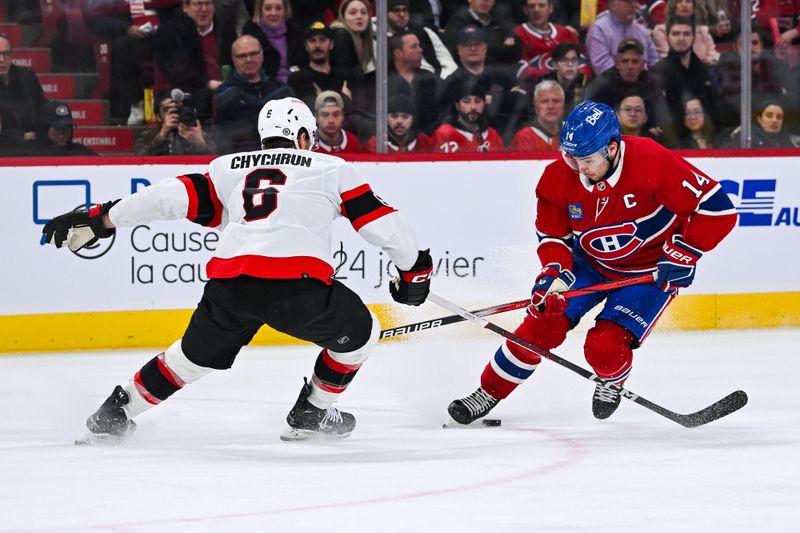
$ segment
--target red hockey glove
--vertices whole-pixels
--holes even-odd
[[[656,284],[665,292],[670,292],[682,287],[687,287],[691,285],[695,274],[696,264],[699,259],[703,255],[701,251],[694,248],[683,242],[680,235],[676,235],[671,238],[671,242],[666,242],[663,247],[664,254],[657,263]]]
[[[66,244],[71,251],[75,252],[86,246],[90,246],[102,238],[107,238],[115,234],[115,229],[109,229],[104,226],[103,217],[120,200],[115,200],[102,204],[96,204],[88,209],[82,208],[57,216],[46,223],[42,231],[45,236],[47,242],[60,248]]]
[[[403,304],[417,306],[422,304],[428,296],[430,284],[430,278],[432,274],[432,260],[429,250],[420,250],[418,256],[417,261],[409,270],[405,271],[398,269],[399,277],[394,278],[389,284],[390,294],[395,301]]]
[[[552,263],[545,266],[536,278],[534,286],[532,290],[531,305],[538,313],[548,315],[561,314],[566,310],[567,304],[566,298],[560,293],[569,290],[575,282],[575,276],[570,270],[566,269],[561,270],[561,266],[555,263]]]

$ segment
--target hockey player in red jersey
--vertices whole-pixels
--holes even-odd
[[[486,103],[486,90],[480,83],[465,82],[460,89],[460,94],[454,105],[456,114],[449,122],[442,125],[434,132],[431,143],[434,152],[452,153],[475,152],[504,151],[504,146],[502,138],[496,130],[488,125],[488,121],[484,114]]]
[[[543,268],[535,279],[530,307],[516,334],[550,350],[562,344],[567,334],[592,307],[605,302],[595,322],[585,337],[584,356],[596,375],[610,383],[622,384],[630,376],[634,349],[639,348],[679,289],[691,285],[701,256],[715,247],[733,228],[738,218],[732,203],[716,181],[650,139],[620,135],[620,125],[611,107],[586,100],[569,113],[560,137],[563,157],[547,166],[536,188],[537,202],[536,228],[539,240],[537,252]],[[453,401],[447,409],[457,423],[467,424],[482,417],[531,375],[541,360],[538,355],[507,341],[497,350],[482,373],[479,388],[467,397]],[[609,280],[617,280],[652,272],[656,283],[626,287],[566,300],[560,293]],[[591,403],[594,416],[600,420],[609,417],[621,402],[618,392],[598,383]]]
[[[391,297],[402,304],[419,305],[427,298],[432,261],[428,251],[419,251],[413,229],[397,211],[379,199],[355,169],[340,158],[311,151],[317,130],[315,118],[304,102],[294,98],[269,101],[260,112],[258,125],[263,151],[231,154],[213,160],[206,174],[189,174],[161,181],[126,198],[58,216],[44,226],[46,241],[60,248],[65,244],[73,251],[112,235],[117,227],[130,227],[156,220],[186,218],[195,223],[222,230],[218,247],[206,268],[209,282],[183,336],[140,368],[125,386],[117,386],[109,398],[87,419],[88,434],[77,443],[125,437],[135,426],[133,418],[215,369],[227,369],[263,324],[321,347],[310,384],[307,380],[287,418],[289,430],[280,437],[285,440],[298,440],[318,435],[346,438],[355,427],[355,416],[331,406],[352,380],[378,340],[381,325],[357,295],[333,277],[330,227],[336,218],[345,216],[364,239],[381,248],[397,267],[400,275],[390,286]]]

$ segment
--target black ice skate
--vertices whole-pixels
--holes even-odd
[[[290,429],[283,433],[280,438],[285,441],[305,440],[310,438],[321,437],[346,438],[351,434],[356,424],[355,416],[350,413],[343,412],[333,407],[326,409],[320,409],[309,402],[308,398],[311,393],[311,386],[304,377],[304,385],[296,402],[286,419]]]
[[[621,395],[615,390],[597,383],[592,400],[592,411],[595,418],[600,419],[606,419],[612,415],[619,406],[621,399]]]
[[[120,443],[136,429],[136,423],[128,419],[122,407],[130,402],[128,394],[121,386],[117,385],[112,393],[94,414],[87,419],[86,424],[89,431],[74,442],[78,445],[101,443],[107,443],[111,444]]]
[[[483,417],[491,411],[500,401],[489,394],[479,387],[478,389],[467,397],[455,400],[448,406],[448,412],[454,421],[460,424],[469,424],[478,419]]]

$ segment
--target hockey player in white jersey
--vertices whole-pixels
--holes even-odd
[[[396,302],[420,306],[428,295],[432,263],[429,251],[419,251],[413,229],[397,211],[380,200],[353,167],[338,157],[311,152],[317,129],[314,116],[304,103],[294,97],[268,102],[259,113],[258,127],[263,150],[215,158],[206,174],[190,174],[164,180],[123,199],[60,215],[48,222],[43,229],[48,243],[76,250],[112,235],[117,227],[128,227],[159,220],[186,218],[198,224],[222,230],[218,248],[206,267],[209,282],[183,336],[140,368],[126,385],[116,387],[111,395],[87,421],[88,432],[78,443],[122,438],[135,428],[134,418],[215,369],[226,369],[263,324],[321,347],[310,382],[306,379],[298,399],[286,418],[290,427],[280,438],[294,441],[314,436],[347,437],[355,427],[355,416],[332,407],[335,400],[347,387],[379,339],[380,323],[355,293],[333,278],[331,224],[339,216],[347,217],[356,231],[371,244],[381,247],[398,268],[399,274],[389,289]]]

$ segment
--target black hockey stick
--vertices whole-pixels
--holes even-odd
[[[539,346],[480,317],[437,295],[431,293],[427,299],[450,311],[460,315],[465,319],[502,336],[514,343],[558,364],[574,372],[591,381],[603,384],[607,387],[615,390],[623,396],[648,409],[688,428],[698,427],[728,415],[740,409],[746,405],[748,398],[744,391],[738,390],[709,406],[694,413],[688,414],[682,414],[676,413],[652,402],[614,383],[608,383],[591,372]]]
[[[437,318],[402,326],[399,326],[381,331],[379,339],[391,338],[422,330],[430,329],[461,322],[468,320],[458,313],[450,316]],[[607,291],[633,285],[651,283],[654,279],[652,275],[647,274],[627,279],[601,283],[561,293],[567,298],[586,295],[591,293]],[[530,305],[530,298],[517,301],[487,307],[470,312],[478,317],[489,316],[524,308]]]

